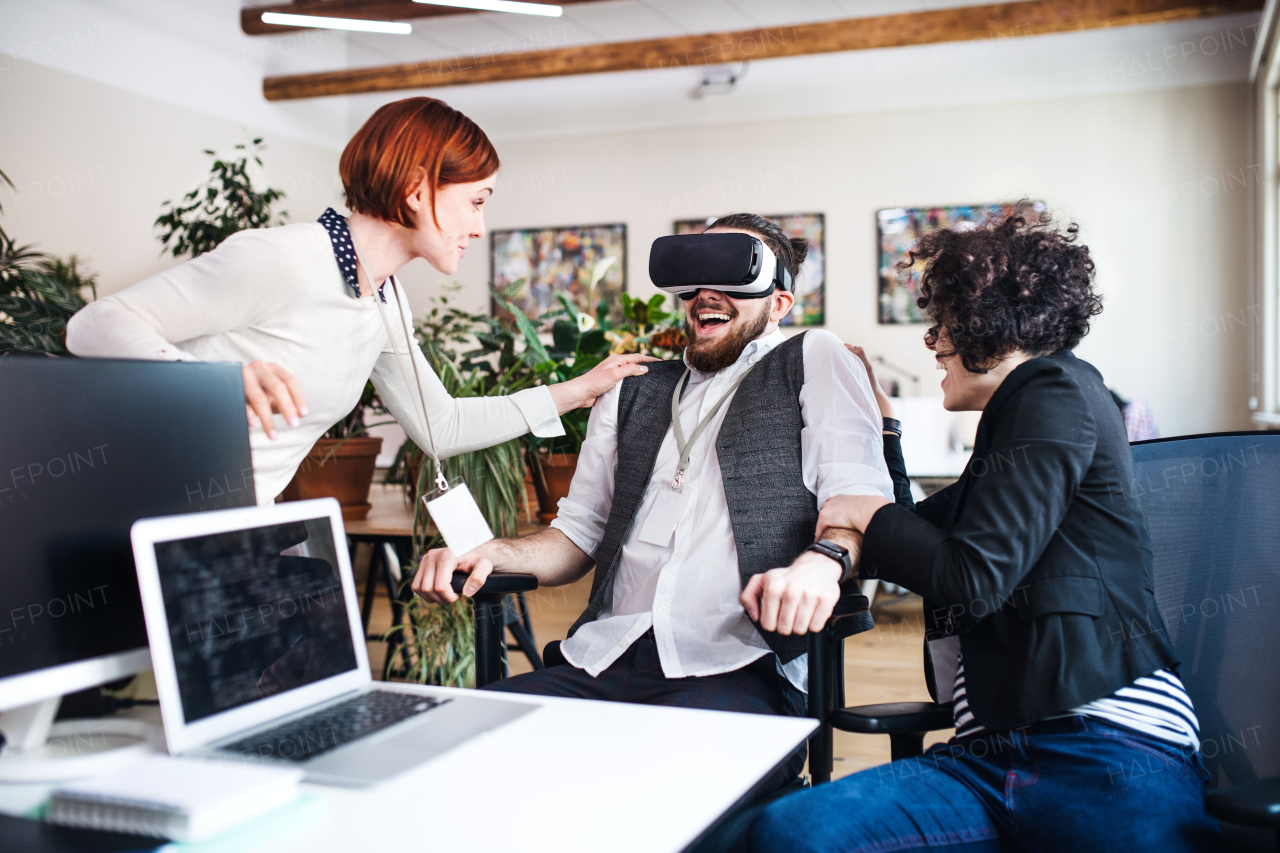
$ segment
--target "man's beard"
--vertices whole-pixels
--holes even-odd
[[[711,339],[699,339],[692,323],[686,317],[685,330],[689,343],[685,351],[685,361],[693,368],[703,373],[716,373],[735,363],[748,344],[760,336],[769,323],[770,310],[760,312],[754,320],[750,320],[737,329]]]

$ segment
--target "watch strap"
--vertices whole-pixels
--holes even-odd
[[[849,551],[836,543],[824,539],[814,543],[806,549],[822,554],[840,563],[843,568],[838,583],[843,583],[851,579],[853,575],[853,568]]]
[[[902,426],[900,420],[888,417],[882,418],[883,426],[883,431],[892,432],[901,437],[902,433]]]

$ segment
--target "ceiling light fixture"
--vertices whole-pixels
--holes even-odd
[[[390,34],[411,34],[412,26],[407,23],[350,19],[334,17],[301,15],[265,12],[260,16],[263,23],[286,26],[320,28]]]
[[[737,84],[745,77],[750,64],[744,61],[740,69],[736,71],[728,68],[713,68],[704,72],[701,82],[690,94],[693,99],[701,99],[709,94],[729,94],[735,91]]]
[[[540,3],[522,2],[514,2],[514,0],[413,0],[415,2],[485,11],[490,11],[537,15],[552,17],[560,17],[563,11],[560,6]]]

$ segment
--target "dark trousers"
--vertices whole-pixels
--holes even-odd
[[[495,691],[750,713],[801,716],[806,713],[806,696],[777,671],[775,654],[767,654],[741,669],[715,675],[699,677],[667,678],[663,673],[654,636],[650,631],[634,642],[611,666],[595,677],[576,667],[564,664],[500,680],[482,688]],[[804,764],[807,749],[802,746],[760,786],[762,792],[771,791],[797,777]]]
[[[1214,849],[1221,836],[1216,822],[1204,812],[1203,797],[1207,775],[1197,752],[1096,720],[1076,716],[1041,722],[1011,732],[967,737],[936,745],[919,757],[899,760],[775,801],[764,808],[751,827],[753,852],[886,853],[913,850],[995,853],[1018,850],[1053,851],[1189,851]]]

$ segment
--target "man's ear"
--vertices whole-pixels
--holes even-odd
[[[791,311],[795,303],[795,298],[793,294],[789,292],[780,290],[776,290],[771,296],[772,304],[770,314],[770,322],[778,322]]]

